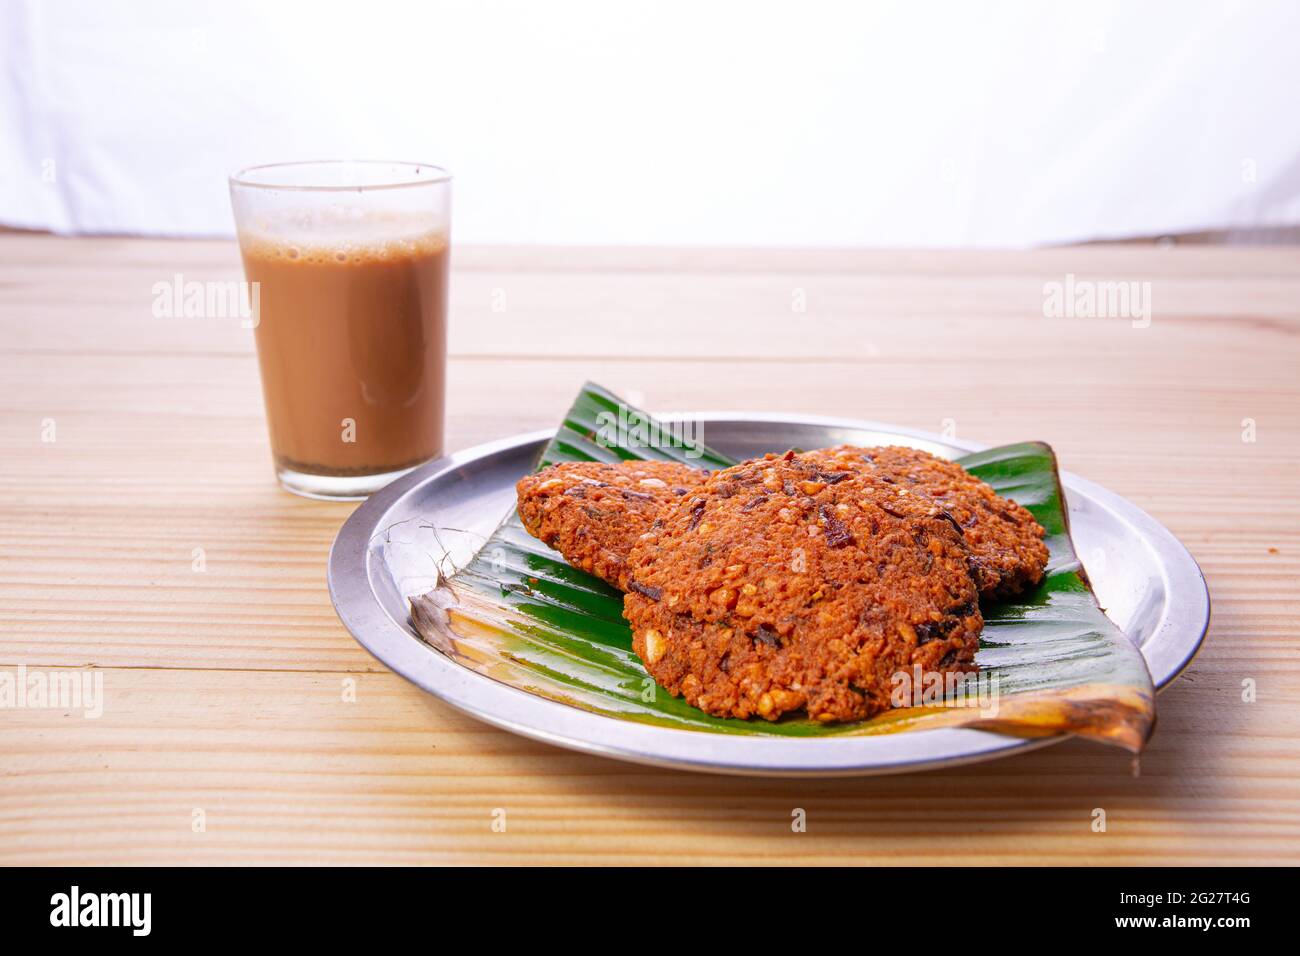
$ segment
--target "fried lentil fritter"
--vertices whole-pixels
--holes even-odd
[[[663,506],[702,484],[709,472],[672,462],[632,461],[618,463],[582,462],[556,464],[517,482],[518,511],[528,532],[561,553],[569,563],[623,589],[626,561],[638,538],[648,530]]]
[[[1044,529],[1023,506],[997,495],[989,485],[966,472],[959,464],[914,448],[894,446],[866,448],[844,445],[806,453],[802,456],[829,470],[865,470],[902,487],[928,496],[953,517],[961,529],[972,559],[972,571],[982,596],[997,599],[1011,596],[1042,581],[1049,554],[1043,541]]]
[[[773,719],[800,708],[819,721],[864,719],[890,707],[893,674],[918,667],[924,672],[971,671],[982,622],[967,552],[958,528],[930,499],[860,470],[830,471],[793,453],[750,461],[712,474],[705,483],[670,504],[632,550],[628,563],[624,615],[634,627],[634,649],[662,687],[712,715]]]

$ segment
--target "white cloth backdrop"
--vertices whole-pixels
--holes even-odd
[[[369,156],[444,164],[455,173],[455,231],[458,241],[493,243],[1005,246],[1300,223],[1300,4],[1289,0],[971,3],[674,2],[426,3],[159,2],[0,0],[0,224],[62,232],[221,235],[232,229],[224,176],[239,166],[297,158]]]

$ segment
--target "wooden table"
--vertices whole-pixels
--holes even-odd
[[[586,377],[661,409],[781,410],[869,418],[991,443],[1046,438],[1068,468],[1132,499],[1176,532],[1203,565],[1214,601],[1214,624],[1200,657],[1159,700],[1159,727],[1135,778],[1127,754],[1077,740],[989,764],[899,777],[852,780],[767,781],[665,772],[567,752],[494,730],[448,708],[370,659],[335,619],[323,578],[328,545],[353,506],[301,500],[272,481],[251,334],[234,319],[155,318],[155,282],[241,278],[234,243],[1,236],[0,252],[0,672],[102,674],[103,716],[34,707],[0,710],[0,863],[722,863],[1087,863],[1300,862],[1300,503],[1300,249],[1101,247],[1006,253],[458,249],[452,299],[449,442],[455,448],[554,424]],[[1045,318],[1043,283],[1077,279],[1150,281],[1155,315],[1148,329],[1124,319]],[[807,810],[807,833],[791,832],[793,808]],[[1107,832],[1093,832],[1093,809],[1106,809]],[[492,828],[495,809],[506,810],[505,833]],[[1255,681],[1257,700],[1242,701],[1245,680]]]

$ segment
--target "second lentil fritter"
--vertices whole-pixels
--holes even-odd
[[[1009,597],[1041,582],[1050,553],[1043,540],[1045,530],[1024,507],[997,494],[989,485],[964,470],[959,464],[915,448],[895,446],[863,447],[843,445],[806,453],[804,457],[829,469],[864,470],[905,489],[928,496],[953,517],[961,529],[971,556],[973,572],[982,596],[995,599]]]
[[[676,462],[631,461],[616,463],[586,462],[560,463],[523,478],[517,483],[518,511],[527,531],[561,553],[569,563],[620,588],[624,586],[626,560],[640,536],[648,530],[663,506],[703,483],[708,473]]]

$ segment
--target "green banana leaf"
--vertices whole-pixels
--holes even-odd
[[[1154,726],[1154,691],[1142,654],[1102,612],[1074,553],[1054,454],[1047,444],[1031,442],[987,450],[958,459],[964,468],[1031,511],[1044,528],[1051,556],[1043,584],[1011,600],[985,605],[976,685],[942,688],[916,699],[917,706],[900,707],[866,721],[829,725],[791,716],[774,722],[713,717],[668,694],[649,677],[631,647],[631,630],[622,616],[622,593],[574,567],[526,532],[515,513],[506,520],[469,563],[412,603],[412,620],[421,637],[466,666],[508,685],[605,716],[700,732],[816,737],[892,733],[945,726],[976,726],[1022,736],[1074,733],[1140,751]],[[650,459],[682,461],[697,467],[722,468],[735,462],[629,406],[602,387],[587,384],[536,464],[539,469],[561,461]]]

